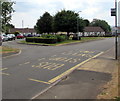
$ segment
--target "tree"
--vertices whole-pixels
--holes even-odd
[[[111,31],[111,27],[110,26],[105,20],[93,19],[92,23],[91,21],[91,26],[98,26],[102,28],[106,33]]]
[[[16,27],[12,24],[8,23],[6,26],[9,28],[14,28]]]
[[[40,16],[40,20],[39,18],[36,24],[35,28],[38,33],[48,33],[48,34],[53,31],[52,29],[53,17],[47,12],[45,12],[41,18]]]
[[[89,26],[90,25],[90,21],[86,19],[84,20],[85,26]]]
[[[82,19],[79,18],[79,14],[74,12],[74,11],[67,10],[66,12],[66,10],[62,10],[62,11],[57,13],[54,17],[54,27],[56,32],[60,31],[65,32],[67,32],[67,36],[69,37],[69,32],[77,32],[77,19],[79,23],[79,31],[82,31],[83,29],[82,25],[83,27],[83,23],[80,22],[83,22]]]
[[[15,11],[12,6],[13,6],[14,2],[3,2],[2,5],[2,18],[1,16],[2,20],[2,31],[6,32],[4,33],[8,32],[7,28],[8,30],[7,26],[10,22],[12,17],[12,13],[15,12]]]

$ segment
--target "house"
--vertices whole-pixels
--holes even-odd
[[[36,33],[35,29],[31,28],[13,28],[9,30],[9,33],[13,33],[18,32],[24,35],[27,34],[25,35],[30,34],[35,35]]]
[[[84,36],[105,36],[105,31],[100,27],[85,27],[84,30]]]

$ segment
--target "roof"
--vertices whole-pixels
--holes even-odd
[[[23,33],[35,33],[36,32],[34,28],[12,28],[11,30],[10,28],[10,33],[18,32]]]
[[[100,27],[85,27],[84,30],[84,32],[106,32]]]

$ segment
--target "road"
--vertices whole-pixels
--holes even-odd
[[[92,58],[97,56],[110,49],[114,46],[114,39],[112,38],[107,38],[103,40],[89,42],[71,45],[59,46],[41,46],[27,45],[17,44],[16,41],[3,43],[3,45],[10,46],[12,47],[21,49],[21,54],[15,56],[3,58],[2,61],[2,70],[1,68],[2,74],[2,88],[3,94],[2,92],[3,99],[30,99],[34,97],[39,93],[45,89],[49,87],[58,80],[65,75],[69,73],[75,69],[79,66],[88,61]]]

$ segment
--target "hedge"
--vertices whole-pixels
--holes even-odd
[[[35,38],[31,37],[33,38],[29,37],[29,39],[27,36],[26,41],[27,42],[34,42]]]
[[[40,37],[26,37],[26,42],[30,42],[41,43],[53,44],[59,42],[67,40],[67,36],[65,35],[53,35],[49,34],[47,35],[43,35]]]
[[[50,39],[49,39],[45,38],[47,39],[43,38],[31,37],[27,37],[26,40],[26,42],[32,42],[39,43],[43,43],[52,44],[57,43],[57,39],[53,39],[52,38]]]

